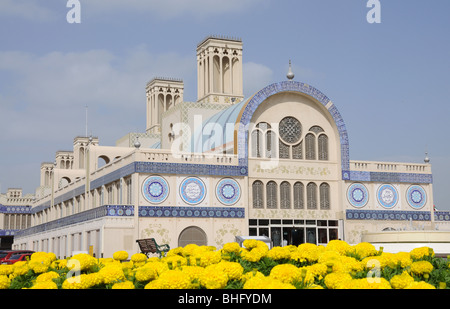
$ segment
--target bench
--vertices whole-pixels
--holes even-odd
[[[143,253],[147,256],[147,258],[150,253],[156,254],[155,253],[159,255],[159,257],[166,253],[170,250],[170,246],[168,244],[158,245],[154,238],[150,238],[146,239],[140,239],[136,240],[140,248],[142,254]]]

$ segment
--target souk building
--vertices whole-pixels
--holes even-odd
[[[238,236],[268,236],[275,245],[298,244],[306,242],[326,245],[332,239],[342,239],[352,244],[361,242],[365,233],[403,230],[409,227],[419,230],[450,230],[449,214],[433,210],[433,178],[429,159],[423,163],[358,161],[349,159],[349,135],[337,104],[315,87],[295,79],[291,69],[285,80],[268,85],[246,99],[243,94],[243,44],[241,39],[211,36],[197,44],[198,97],[196,102],[183,101],[184,85],[180,78],[155,78],[146,85],[146,131],[128,134],[117,141],[115,146],[103,146],[97,137],[74,137],[73,150],[57,152],[53,162],[42,163],[40,167],[40,184],[33,198],[16,205],[6,206],[6,200],[1,199],[0,214],[1,231],[10,230],[14,237],[13,248],[53,252],[59,257],[69,256],[76,251],[90,251],[98,257],[109,257],[117,250],[125,250],[132,254],[140,251],[136,239],[155,238],[158,244],[168,244],[173,248],[191,243],[220,247]],[[13,216],[25,213],[28,221],[12,229]]]

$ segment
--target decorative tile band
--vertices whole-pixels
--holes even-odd
[[[434,215],[435,221],[450,221],[450,212],[448,211],[437,211],[433,213],[435,214]]]
[[[186,207],[164,206],[159,207],[157,206],[139,206],[139,217],[164,217],[193,218],[236,218],[241,219],[245,218],[245,208],[218,207]]]
[[[2,230],[0,228],[0,236],[14,236],[17,231],[20,231],[18,230],[10,230],[12,229]]]
[[[403,173],[383,172],[376,172],[354,171],[350,171],[350,175],[349,179],[353,181],[362,181],[381,182],[404,183],[433,183],[432,174]]]
[[[243,169],[242,166],[226,165],[200,164],[167,163],[153,162],[135,162],[135,172],[140,173],[149,173],[172,174],[195,175],[206,175],[229,176],[247,176],[247,168]]]
[[[0,213],[13,214],[30,214],[31,212],[31,206],[7,206],[0,204]]]
[[[415,221],[431,221],[431,213],[426,211],[402,211],[380,210],[359,210],[348,209],[346,212],[346,220],[382,220],[403,221],[407,221],[411,219]]]
[[[72,224],[77,224],[104,217],[112,216],[115,217],[134,217],[134,205],[105,205],[98,207],[69,216],[42,224],[38,225],[22,230],[16,232],[16,236],[26,236],[38,233],[60,228],[65,227]]]

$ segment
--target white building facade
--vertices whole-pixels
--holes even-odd
[[[197,102],[185,102],[183,98],[184,86],[180,78],[155,78],[147,84],[147,130],[143,133],[131,133],[119,139],[115,146],[100,146],[98,138],[75,137],[73,151],[57,152],[54,163],[42,163],[41,168],[41,184],[28,210],[31,225],[14,232],[14,248],[53,252],[59,257],[69,256],[75,251],[91,251],[98,257],[109,257],[117,250],[127,250],[130,254],[140,251],[135,240],[153,237],[160,244],[169,244],[171,248],[192,243],[219,247],[241,235],[270,237],[275,245],[299,244],[306,242],[324,244],[333,239],[343,239],[350,243],[359,243],[364,233],[407,229],[450,230],[448,213],[434,211],[431,164],[427,161],[423,163],[371,162],[350,160],[348,133],[338,108],[326,95],[310,85],[296,81],[290,72],[287,80],[268,85],[247,99],[243,97],[242,66],[242,40],[211,36],[197,45],[198,97]]]

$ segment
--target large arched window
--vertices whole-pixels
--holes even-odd
[[[316,184],[311,182],[307,186],[307,209],[317,209],[317,186]]]
[[[272,154],[272,150],[275,146],[274,140],[275,136],[272,131],[270,131],[271,127],[268,123],[264,122],[259,122],[255,127],[251,134],[251,156],[257,158],[263,157]]]
[[[320,186],[319,190],[320,192],[320,209],[325,210],[329,210],[330,208],[330,188],[329,184],[325,183],[322,183]]]
[[[252,144],[251,151],[251,156],[254,157],[259,158],[261,157],[262,149],[262,132],[259,130],[257,129],[252,132],[252,136],[251,140]]]
[[[264,206],[263,186],[263,184],[261,181],[257,180],[258,181],[254,181],[252,186],[253,202],[253,208],[263,208]]]
[[[195,244],[199,246],[206,246],[207,244],[207,236],[205,232],[200,228],[195,226],[190,226],[192,227],[188,227],[181,232],[178,239],[178,245],[179,247],[183,247],[189,244]]]
[[[291,187],[289,182],[285,181],[283,181],[280,186],[280,208],[283,209],[290,209],[291,207]]]
[[[294,199],[294,209],[304,209],[304,187],[303,183],[299,182],[296,182],[293,187]]]
[[[269,181],[266,185],[266,196],[267,208],[270,209],[276,209],[277,207],[277,184],[273,181]]]

